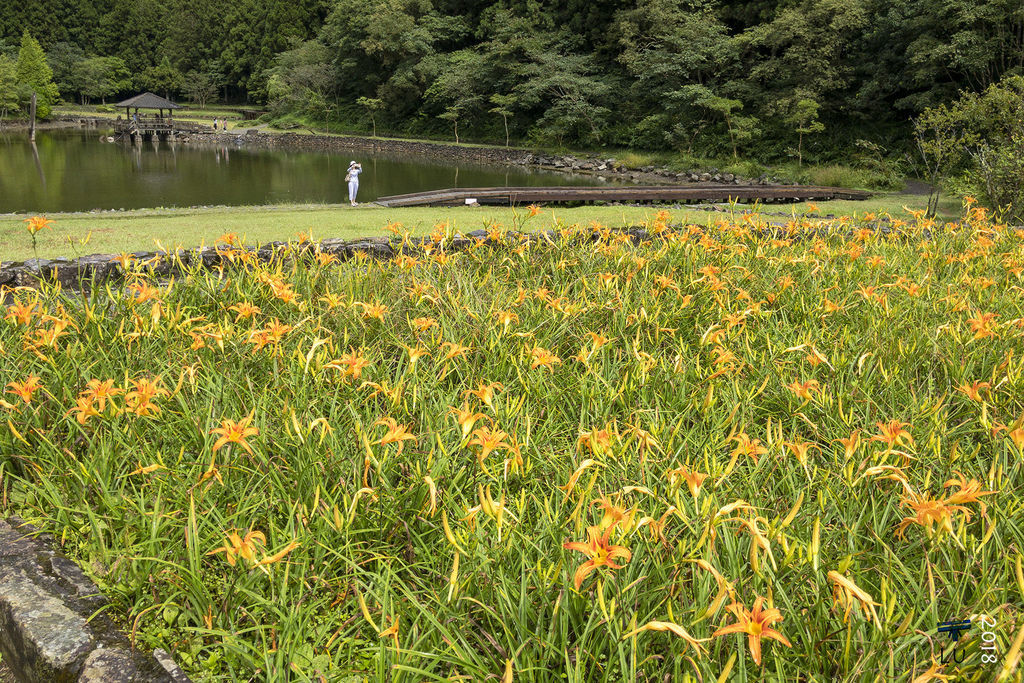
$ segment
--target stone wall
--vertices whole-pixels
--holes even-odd
[[[575,156],[536,152],[520,148],[507,148],[488,146],[467,146],[425,141],[292,133],[265,133],[256,129],[236,130],[230,133],[217,133],[211,130],[196,132],[180,140],[186,144],[219,141],[231,139],[237,144],[249,147],[345,152],[369,152],[400,156],[404,155],[445,160],[535,167],[551,171],[581,173],[654,184],[704,182],[743,184],[776,184],[779,180],[765,176],[756,179],[743,177],[713,169],[676,172],[664,167],[653,166],[631,167],[613,158]]]
[[[18,680],[29,683],[187,683],[188,679],[166,651],[158,650],[150,656],[135,649],[105,614],[96,614],[107,604],[98,588],[76,564],[55,551],[53,538],[42,534],[19,518],[11,517],[6,521],[0,520],[0,649],[4,661]]]
[[[698,169],[680,172],[653,165],[632,167],[614,158],[567,155],[532,151],[527,149],[490,146],[455,145],[442,142],[340,135],[302,134],[291,132],[264,132],[260,129],[239,127],[230,132],[220,132],[202,124],[189,123],[182,126],[184,131],[176,140],[183,144],[232,144],[255,148],[357,153],[366,152],[397,156],[412,156],[442,160],[533,167],[553,171],[595,175],[611,178],[656,184],[667,183],[694,183],[703,182],[764,185],[779,184],[781,180],[764,175],[758,178],[747,178],[714,169]],[[111,127],[113,119],[80,115],[63,115],[47,126]]]
[[[421,252],[420,246],[427,238],[413,238],[404,246],[381,237],[351,240],[325,239],[313,244],[296,245],[283,242],[271,242],[255,247],[232,248],[225,246],[184,249],[173,252],[140,251],[132,253],[133,260],[142,265],[144,272],[156,278],[185,275],[192,267],[211,268],[238,262],[240,251],[261,262],[310,256],[315,249],[335,256],[343,262],[360,252],[377,259],[389,259],[401,253],[416,254]],[[0,262],[0,293],[19,287],[39,287],[42,283],[55,284],[67,290],[87,290],[91,287],[123,280],[125,272],[120,256],[109,254],[95,254],[78,258],[32,259],[22,262]],[[446,242],[448,251],[462,250],[479,241],[494,243],[482,229]],[[559,239],[554,231],[522,233],[522,239],[533,241],[549,241]],[[635,243],[650,238],[644,228],[624,228]]]

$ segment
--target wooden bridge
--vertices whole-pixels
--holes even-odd
[[[453,188],[408,194],[380,197],[375,202],[386,207],[470,205],[474,204],[517,205],[565,203],[622,202],[639,203],[693,203],[705,201],[778,202],[819,201],[838,199],[865,200],[871,196],[870,192],[842,188],[814,186],[779,186],[712,184],[689,184],[685,185],[598,187],[580,187],[576,186],[481,188]]]

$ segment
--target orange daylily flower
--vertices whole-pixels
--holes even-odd
[[[94,407],[92,399],[87,397],[79,397],[76,401],[76,407],[68,411],[67,415],[74,415],[78,423],[84,425],[89,418],[100,416],[101,413]]]
[[[350,348],[350,352],[341,356],[340,358],[329,361],[324,367],[339,370],[343,373],[344,378],[360,379],[362,370],[370,364],[368,360],[355,350]]]
[[[373,443],[383,446],[392,443],[398,444],[398,448],[395,454],[401,454],[404,447],[404,442],[410,440],[416,442],[416,437],[408,431],[406,425],[399,425],[392,417],[385,417],[377,420],[373,425],[384,425],[387,429],[385,435],[379,440]]]
[[[428,357],[432,354],[425,348],[417,346],[405,346],[403,345],[409,357],[410,363],[410,367],[415,367],[419,359],[423,357]]]
[[[325,304],[329,310],[333,310],[335,308],[341,307],[345,305],[345,300],[340,296],[329,291],[324,295],[318,299]]]
[[[221,438],[216,441],[211,450],[215,452],[228,443],[235,443],[246,450],[248,453],[253,454],[253,450],[246,441],[247,437],[258,435],[260,429],[249,426],[253,416],[253,413],[247,416],[238,422],[230,419],[223,419],[220,427],[211,429],[209,433],[220,435]]]
[[[494,317],[497,322],[502,325],[503,330],[507,330],[509,326],[512,322],[518,322],[519,318],[517,314],[511,311],[505,310],[500,310],[494,313]]]
[[[34,393],[43,388],[40,382],[40,377],[36,375],[30,375],[22,382],[11,381],[6,385],[8,389],[6,393],[12,394],[21,398],[24,404],[31,404]]]
[[[485,426],[477,429],[472,432],[473,438],[469,441],[467,445],[472,446],[478,446],[482,449],[477,458],[482,467],[484,462],[490,453],[502,449],[511,450],[511,446],[505,441],[510,437],[507,433],[497,428],[493,429]]]
[[[802,466],[806,468],[811,448],[818,449],[815,444],[798,439],[791,441],[784,441],[783,444],[797,460]]]
[[[238,556],[250,562],[254,566],[258,563],[255,556],[257,545],[266,546],[266,537],[261,531],[248,531],[244,537],[239,536],[238,532],[234,530],[226,533],[227,541],[223,546],[211,551],[206,555],[225,553],[225,557],[230,566],[235,566]]]
[[[160,413],[160,408],[151,401],[155,398],[167,395],[167,391],[160,386],[160,379],[142,378],[130,381],[133,388],[125,394],[126,407],[128,411],[140,417]]]
[[[633,520],[636,514],[636,507],[629,509],[624,508],[614,503],[606,496],[602,495],[597,499],[592,501],[592,505],[600,506],[603,510],[601,519],[597,526],[601,529],[605,529],[617,526],[624,533],[628,533],[633,527]]]
[[[472,351],[472,347],[462,345],[455,342],[444,342],[441,348],[447,348],[443,360],[446,361],[452,360],[458,357],[464,357],[468,352]]]
[[[449,410],[455,417],[462,431],[462,438],[466,438],[472,431],[474,426],[477,421],[486,417],[483,413],[473,412],[465,403],[462,408],[449,407]]]
[[[615,434],[614,425],[611,423],[603,429],[596,429],[589,431],[583,431],[578,438],[576,447],[578,452],[585,447],[595,454],[609,453],[611,448],[612,438]]]
[[[391,626],[386,629],[381,630],[377,637],[382,639],[391,637],[393,640],[395,649],[397,650],[399,646],[399,623],[400,615],[395,617]]]
[[[131,301],[135,304],[140,304],[157,298],[161,292],[158,288],[154,288],[147,282],[139,280],[128,286],[127,290],[133,294]]]
[[[734,459],[740,455],[747,455],[753,459],[756,465],[759,456],[768,453],[768,449],[764,447],[759,439],[750,439],[746,432],[741,432],[729,439],[736,442],[738,444],[731,454]]]
[[[54,221],[47,219],[42,216],[33,216],[23,221],[27,224],[27,229],[33,236],[40,231],[48,228]]]
[[[979,381],[975,381],[969,385],[965,383],[958,386],[957,390],[965,395],[972,400],[978,402],[982,402],[983,400],[980,392],[984,389],[990,389],[992,385],[988,382]]]
[[[684,480],[687,484],[693,498],[697,499],[702,485],[709,475],[701,472],[690,470],[688,466],[684,465],[678,468],[668,471],[667,475],[671,486],[675,486],[678,479]]]
[[[998,324],[996,320],[999,316],[991,312],[977,314],[974,318],[966,319],[974,333],[973,339],[980,339],[988,337],[995,337]]]
[[[748,645],[755,664],[761,666],[762,654],[762,648],[761,639],[766,638],[773,639],[788,647],[792,647],[791,642],[771,625],[784,619],[778,609],[772,608],[762,610],[765,597],[758,597],[750,611],[746,610],[742,604],[734,603],[727,608],[735,617],[736,623],[720,628],[713,633],[712,638],[732,633],[745,633],[748,637]]]
[[[253,317],[261,312],[261,309],[247,301],[242,301],[228,308],[228,310],[233,311],[237,314],[234,322],[239,322],[242,320]]]
[[[340,262],[337,256],[328,252],[324,252],[318,248],[315,255],[316,260],[319,265],[324,266]]]
[[[804,400],[811,400],[814,393],[821,393],[820,383],[813,379],[802,382],[795,381],[785,386],[798,397]]]
[[[354,302],[354,305],[359,306],[363,309],[363,319],[375,319],[383,321],[385,316],[390,311],[388,307],[380,304],[359,302]]]
[[[489,383],[480,383],[477,389],[464,391],[463,395],[469,394],[475,396],[485,405],[492,410],[494,410],[493,403],[493,399],[496,392],[505,388],[500,382],[491,382]]]
[[[5,320],[14,320],[16,324],[26,325],[30,325],[36,309],[39,305],[38,302],[15,302],[10,304],[4,317]]]
[[[539,367],[544,367],[550,369],[556,364],[560,364],[562,360],[545,348],[537,346],[531,350],[531,369],[535,369]]]
[[[859,448],[861,442],[860,437],[860,430],[855,430],[846,438],[838,438],[833,441],[840,443],[844,446],[844,456],[847,460],[854,455]]]
[[[418,317],[409,321],[410,326],[418,332],[423,332],[433,327],[437,327],[438,325],[437,321],[433,318],[429,317]]]
[[[971,503],[978,503],[980,507],[983,517],[986,511],[986,506],[984,502],[979,499],[983,496],[992,495],[997,491],[984,491],[982,483],[972,478],[968,480],[963,473],[956,472],[956,478],[952,478],[946,481],[943,486],[944,489],[955,487],[960,489],[945,498],[946,503],[954,504]]]
[[[902,446],[907,444],[913,445],[913,439],[908,431],[904,429],[909,424],[893,420],[888,422],[877,422],[876,425],[879,429],[879,433],[871,437],[871,441],[877,441],[884,442],[890,450],[896,445]]]
[[[121,389],[113,386],[115,380],[109,379],[101,382],[99,379],[92,379],[88,381],[86,390],[81,392],[81,396],[98,403],[98,407],[100,411],[105,410],[107,400],[121,393]]]
[[[574,575],[574,586],[578,591],[588,575],[600,567],[607,567],[614,570],[621,569],[622,565],[616,564],[613,560],[621,558],[628,562],[633,554],[627,548],[611,544],[609,538],[613,527],[608,527],[603,530],[598,526],[590,526],[587,531],[588,535],[588,542],[573,542],[567,541],[563,544],[563,548],[583,553],[590,558],[579,566]]]
[[[907,527],[914,524],[924,527],[929,538],[935,534],[935,526],[938,525],[938,533],[953,532],[952,521],[954,513],[961,512],[969,521],[970,517],[970,511],[962,505],[951,503],[950,499],[933,498],[927,495],[920,495],[912,491],[901,500],[902,504],[912,509],[914,514],[903,518],[896,529],[895,534],[898,538],[902,538]]]
[[[1018,450],[1024,453],[1024,426],[1019,426],[1014,429],[1008,431],[1007,435]]]

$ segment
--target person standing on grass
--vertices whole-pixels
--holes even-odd
[[[356,196],[358,191],[359,183],[358,175],[363,171],[361,165],[353,160],[350,163],[345,179],[348,185],[349,198],[351,206],[356,206]]]

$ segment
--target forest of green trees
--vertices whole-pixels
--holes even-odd
[[[765,158],[809,155],[820,161],[846,154],[860,138],[886,147],[909,144],[912,118],[929,107],[954,100],[961,91],[980,92],[1009,75],[1024,73],[1024,4],[1019,0],[643,0],[628,2],[605,0],[482,0],[34,0],[0,5],[0,85],[17,60],[26,30],[41,44],[61,98],[69,102],[99,102],[145,89],[202,103],[219,100],[265,104],[277,115],[378,127],[391,133],[447,135],[498,142],[509,139],[546,145],[619,146]]]

